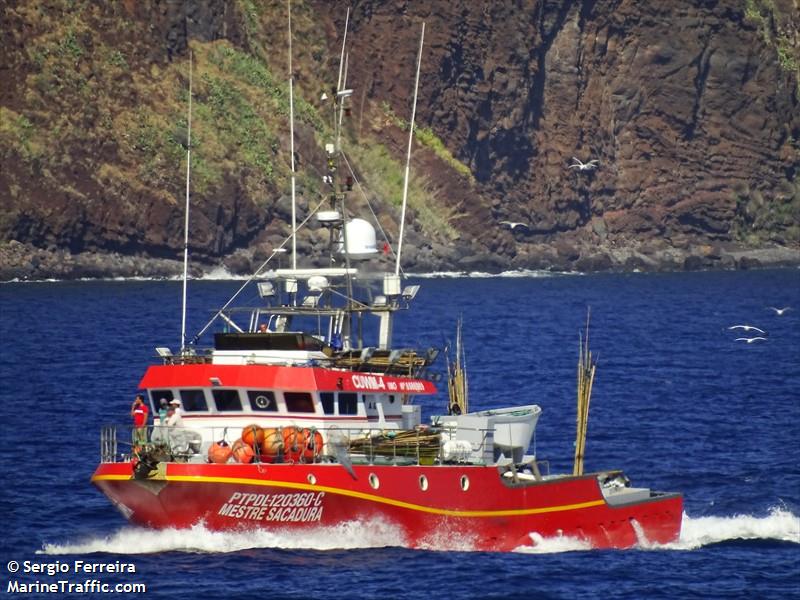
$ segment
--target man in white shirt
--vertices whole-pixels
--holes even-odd
[[[174,398],[170,403],[170,412],[166,423],[168,427],[183,427],[180,404],[180,401]]]

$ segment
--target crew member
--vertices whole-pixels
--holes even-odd
[[[170,403],[170,413],[167,419],[167,427],[182,427],[182,418],[181,414],[180,401],[174,398]]]
[[[134,446],[141,446],[147,442],[147,430],[148,408],[141,394],[137,394],[131,408],[131,415],[133,418],[133,442]]]

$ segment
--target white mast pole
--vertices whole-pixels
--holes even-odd
[[[411,121],[410,120],[408,147],[407,152],[402,202],[398,246],[396,259],[395,276],[399,278],[402,247],[404,232],[404,226],[407,203],[408,189],[410,173],[410,163],[414,129],[420,71],[425,29],[425,22],[423,22],[421,33],[417,65]]]
[[[337,85],[337,94],[342,88],[342,72],[344,64],[344,60],[346,44],[347,32],[349,21],[349,15],[350,9],[348,6],[346,17],[345,29],[342,47],[340,57],[339,71]]]
[[[344,78],[346,81],[346,57],[345,53],[346,45],[347,33],[349,22],[349,18],[350,8],[348,7],[346,15],[345,29],[340,57],[339,71],[338,76],[336,92],[337,96],[334,100],[334,106],[338,108],[339,114],[334,113],[334,124],[336,140],[335,148],[337,153],[340,151],[341,125],[341,119],[343,102],[343,98],[339,98],[339,94],[343,89],[344,84],[343,77],[343,69],[344,71]]]
[[[344,98],[340,98],[338,103],[339,107],[338,120],[336,131],[337,131],[337,150],[340,146],[341,131],[344,109]],[[349,53],[345,53],[344,60],[344,70],[341,85],[343,89],[347,84],[348,63],[349,59]]]
[[[187,141],[187,160],[186,179],[185,202],[184,244],[182,310],[181,341],[181,354],[185,352],[186,329],[187,282],[188,272],[188,247],[189,225],[190,189],[191,142],[191,123],[192,101],[192,54],[190,49],[189,56],[189,93],[188,116]]]
[[[296,234],[296,187],[294,139],[294,121],[293,98],[293,79],[292,56],[292,39],[291,16],[291,0],[287,0],[288,12],[289,64],[289,91],[290,113],[290,143],[291,165],[291,189],[292,211],[292,267],[295,271],[297,267],[296,258],[297,253]]]

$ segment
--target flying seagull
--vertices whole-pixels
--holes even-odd
[[[580,170],[580,171],[596,169],[599,165],[599,159],[592,159],[585,163],[575,157],[571,157],[575,164],[570,164],[568,168],[576,168]]]
[[[736,341],[744,341],[748,343],[749,344],[754,342],[760,340],[766,341],[766,338],[758,336],[757,337],[749,338],[744,337],[740,338],[736,338],[735,342]]]
[[[768,308],[772,309],[776,314],[777,316],[781,316],[787,311],[792,309],[788,306],[783,308],[769,307]]]
[[[507,226],[513,231],[515,228],[520,227],[529,228],[528,224],[521,222],[502,221],[498,222],[502,225],[506,225]]]
[[[766,332],[757,327],[749,325],[735,325],[727,328],[730,330],[739,329],[743,329],[744,331],[748,331],[753,330],[757,332],[762,334],[766,333]]]

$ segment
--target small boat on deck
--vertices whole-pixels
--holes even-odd
[[[679,538],[682,515],[682,495],[633,486],[620,471],[549,473],[548,463],[530,451],[541,409],[535,404],[469,412],[461,348],[450,374],[450,398],[442,403],[444,414],[423,419],[419,398],[437,394],[435,363],[439,350],[394,345],[394,315],[410,308],[421,286],[403,284],[398,250],[395,270],[381,270],[374,227],[364,220],[347,217],[347,191],[333,183],[329,206],[314,213],[320,227],[329,228],[331,262],[328,267],[260,270],[252,280],[258,291],[257,306],[236,306],[229,300],[191,344],[182,339],[179,351],[157,347],[157,362],[147,369],[139,383],[154,416],[162,405],[180,406],[180,426],[160,421],[149,429],[145,443],[130,444],[128,434],[111,425],[101,432],[101,460],[91,480],[132,523],[155,528],[187,528],[200,523],[213,530],[260,528],[308,532],[352,522],[388,524],[397,530],[405,547],[428,547],[431,539],[457,539],[477,550],[506,551],[533,544],[537,538],[572,537],[598,548],[624,548],[640,543],[669,543]],[[330,144],[327,183],[334,182],[338,145]],[[197,343],[212,323],[221,327],[206,348]],[[339,113],[348,96],[341,78],[335,106]]]

